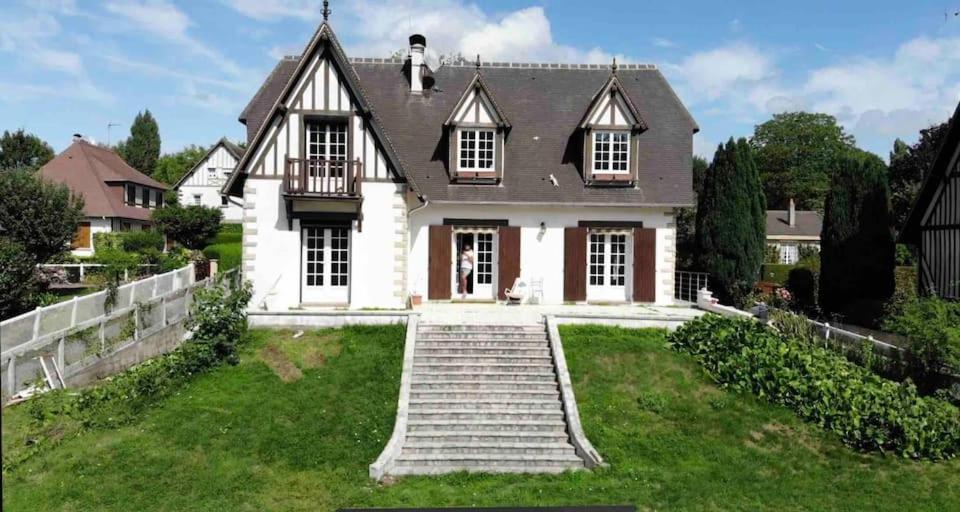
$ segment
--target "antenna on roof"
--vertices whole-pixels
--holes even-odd
[[[118,127],[122,125],[119,123],[108,122],[107,127],[107,139],[106,143],[108,147],[110,146],[111,136],[111,128],[114,127]]]
[[[323,5],[322,15],[323,15],[324,22],[328,21],[329,15],[331,14],[331,10],[329,8],[329,4],[328,0],[324,0]]]

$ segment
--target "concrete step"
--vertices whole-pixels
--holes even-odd
[[[437,331],[435,332],[418,332],[416,337],[417,341],[436,340],[477,339],[512,340],[546,341],[547,337],[545,332],[537,333],[511,333],[491,331],[451,332],[445,332]]]
[[[535,347],[512,346],[505,344],[498,346],[482,347],[449,343],[425,345],[417,343],[415,355],[420,356],[449,355],[491,357],[500,356],[515,357],[538,356],[551,357],[549,348],[545,343]]]
[[[494,410],[562,410],[562,405],[558,395],[550,399],[526,398],[516,398],[496,399],[478,394],[472,399],[411,398],[409,402],[411,411],[421,408],[426,409],[461,410],[481,410],[485,411]]]
[[[403,448],[403,454],[446,454],[450,453],[465,454],[497,454],[504,455],[525,454],[576,455],[574,447],[567,442],[451,442],[443,441],[441,442],[418,442],[405,444]]]
[[[512,421],[547,421],[555,419],[563,419],[563,411],[559,408],[552,410],[540,410],[536,409],[526,410],[513,409],[507,410],[463,409],[433,409],[411,408],[408,413],[408,419],[413,420],[436,421],[462,420],[469,421],[497,421],[501,420]]]
[[[407,433],[405,446],[423,443],[510,443],[535,444],[569,443],[569,438],[566,432],[497,431],[493,430],[481,431],[468,431],[430,430],[426,429]]]
[[[486,373],[547,373],[553,371],[552,363],[544,362],[522,364],[494,363],[482,363],[478,364],[470,363],[466,363],[462,362],[420,363],[414,363],[414,375],[426,372],[452,372],[485,374]]]
[[[391,469],[390,473],[398,476],[413,475],[439,475],[460,472],[487,474],[558,474],[566,471],[583,469],[583,465],[574,467],[528,465],[506,466],[484,467],[450,464],[443,465],[399,465]]]
[[[491,431],[556,432],[566,432],[566,425],[562,417],[560,419],[536,420],[497,419],[493,420],[453,419],[444,420],[422,419],[409,419],[408,424],[408,432],[425,431],[483,432]]]
[[[530,383],[556,383],[555,373],[546,371],[530,371],[524,372],[502,371],[470,372],[446,371],[431,371],[423,373],[415,369],[412,382],[451,381],[479,381],[483,382],[498,381],[506,381]]]
[[[439,364],[448,363],[471,364],[496,364],[519,365],[541,365],[548,366],[552,365],[552,358],[548,355],[524,356],[494,355],[474,355],[452,354],[429,354],[417,353],[414,360],[416,364]]]
[[[553,381],[549,382],[498,381],[489,379],[483,380],[477,379],[469,380],[459,379],[455,380],[449,379],[424,379],[414,378],[411,383],[411,393],[430,392],[509,393],[535,392],[540,393],[546,392],[559,393],[557,383]]]
[[[511,325],[466,324],[455,325],[443,324],[418,324],[418,333],[435,332],[528,332],[541,333],[545,332],[545,326],[541,324]]]
[[[441,389],[411,389],[410,401],[417,400],[435,400],[439,402],[464,401],[469,402],[478,402],[483,400],[494,401],[506,401],[515,402],[519,400],[556,401],[560,400],[559,392],[556,388],[544,390],[517,389],[513,390],[469,389],[456,390],[446,386]],[[522,388],[527,386],[518,386]]]
[[[583,461],[574,454],[517,454],[513,455],[495,454],[463,454],[452,452],[447,453],[425,454],[409,454],[403,453],[396,459],[396,465],[400,467],[433,466],[456,466],[468,468],[480,468],[489,469],[499,467],[518,467],[529,466],[567,468],[583,468]]]
[[[458,339],[436,340],[427,340],[419,339],[416,343],[416,350],[423,348],[447,348],[451,347],[470,348],[484,348],[507,349],[511,348],[522,349],[549,349],[548,341],[510,340],[478,339]]]

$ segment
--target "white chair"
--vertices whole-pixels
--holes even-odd
[[[521,304],[527,298],[528,292],[528,285],[518,277],[515,281],[512,287],[505,290],[504,293],[507,299],[507,304]]]
[[[541,304],[543,301],[543,278],[530,279],[530,292],[528,302],[535,304]]]

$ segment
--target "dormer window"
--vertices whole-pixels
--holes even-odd
[[[495,142],[496,132],[492,129],[461,129],[457,131],[459,138],[459,162],[458,171],[473,172],[487,172],[491,173],[495,171]]]
[[[630,151],[630,131],[594,131],[593,136],[593,173],[629,173]]]
[[[580,123],[579,127],[583,134],[583,171],[586,184],[607,185],[631,185],[637,180],[639,161],[640,136],[647,128],[638,110],[627,94],[616,74],[615,67],[608,80],[593,98]]]
[[[499,108],[484,81],[478,68],[473,79],[465,90],[444,124],[449,142],[449,172],[452,181],[462,181],[495,183],[502,179],[506,134],[510,127],[505,115]]]

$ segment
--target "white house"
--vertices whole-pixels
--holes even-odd
[[[779,263],[784,264],[796,264],[800,259],[802,249],[807,248],[819,252],[822,223],[822,216],[818,211],[810,210],[796,210],[794,200],[790,198],[787,210],[767,210],[766,229],[766,237],[767,245],[773,247],[776,251]]]
[[[495,301],[518,279],[542,282],[542,302],[673,303],[675,252],[675,210],[692,204],[692,137],[698,127],[657,68],[646,65],[618,66],[498,63],[443,64],[433,70],[424,63],[425,37],[412,35],[407,59],[347,59],[329,23],[324,20],[300,56],[282,58],[240,117],[248,132],[248,147],[222,192],[243,201],[243,273],[254,284],[253,308],[279,312],[313,306],[403,308],[411,295],[430,301]],[[473,267],[464,290],[458,288],[465,246],[473,247]]]
[[[214,208],[220,208],[223,213],[225,222],[232,223],[241,223],[243,211],[242,200],[221,194],[221,189],[234,170],[244,150],[224,137],[212,146],[204,157],[177,182],[173,188],[177,190],[180,204],[185,205],[199,205]]]

